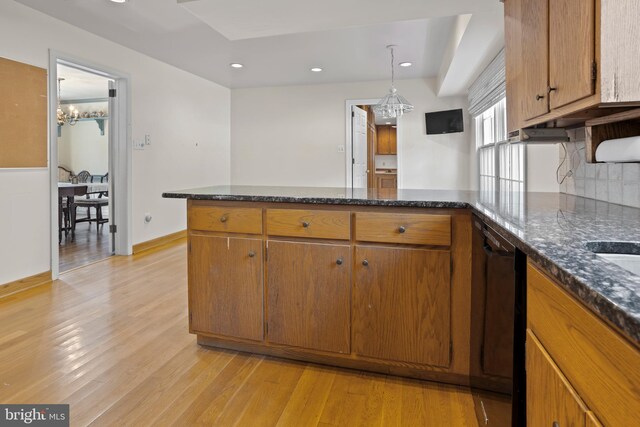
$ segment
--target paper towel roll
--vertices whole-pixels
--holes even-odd
[[[597,162],[640,162],[640,136],[634,136],[634,137],[606,140],[599,144],[596,150],[595,157]]]

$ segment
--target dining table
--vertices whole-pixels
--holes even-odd
[[[59,237],[59,243],[62,239],[63,231],[66,239],[70,232],[73,237],[75,229],[75,215],[74,202],[76,196],[87,196],[91,194],[108,194],[109,183],[95,182],[80,183],[62,182],[58,182],[58,215]],[[67,215],[64,219],[64,202],[65,198],[67,203]]]

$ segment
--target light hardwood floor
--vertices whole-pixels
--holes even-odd
[[[76,224],[76,233],[63,236],[59,246],[59,268],[61,273],[79,267],[107,258],[111,256],[111,237],[108,224],[103,224],[99,226],[97,231],[95,223],[83,222]]]
[[[292,426],[476,426],[472,397],[464,388],[346,370],[255,355],[200,347],[187,331],[186,245],[174,245],[131,257],[114,257],[65,274],[55,283],[0,300],[0,403],[70,403],[72,425],[139,426],[151,425]]]

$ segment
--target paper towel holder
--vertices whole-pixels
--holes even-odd
[[[598,145],[604,140],[623,138],[635,136],[640,136],[640,108],[630,110],[589,120],[585,122],[585,154],[587,163],[597,163],[595,155]]]

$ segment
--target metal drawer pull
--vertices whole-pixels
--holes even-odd
[[[545,96],[537,94],[536,96],[536,100],[538,101],[545,98],[543,97]]]
[[[368,260],[366,259],[365,258],[362,262],[363,267],[364,266],[368,266],[369,264]]]
[[[406,227],[404,226],[400,226],[398,230],[400,234],[401,233],[404,233],[406,231]]]
[[[338,258],[336,261],[337,266],[338,265],[342,265],[343,264],[343,260],[342,258]]]
[[[250,251],[248,254],[249,257],[251,258],[255,257],[256,254],[255,251]]]
[[[225,222],[228,220],[227,216],[223,216],[220,218],[220,222],[224,223]]]
[[[306,221],[304,221],[303,220],[302,225],[304,228],[308,228],[310,225],[310,223]]]

